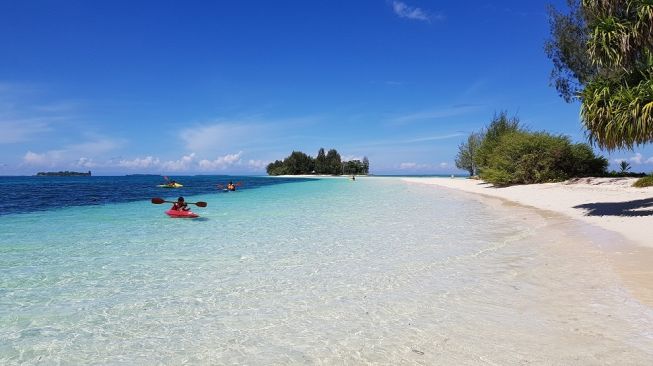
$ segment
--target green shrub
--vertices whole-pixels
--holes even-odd
[[[632,185],[635,187],[637,187],[641,188],[646,187],[653,186],[653,175],[648,175],[650,176],[646,176],[639,179]]]
[[[506,110],[497,114],[495,114],[491,122],[478,137],[480,141],[476,150],[475,156],[473,158],[474,162],[477,167],[484,167],[488,165],[488,162],[494,150],[497,146],[502,136],[509,133],[522,131],[522,127],[520,125],[520,121],[518,117],[508,117]]]
[[[481,178],[486,181],[497,185],[528,184],[561,181],[573,177],[597,175],[604,175],[609,161],[601,157],[596,157],[591,148],[585,144],[572,144],[566,136],[558,136],[543,132],[529,132],[520,130],[502,134],[487,157],[486,164],[481,171]]]

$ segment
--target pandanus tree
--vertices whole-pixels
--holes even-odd
[[[552,10],[550,14],[552,39],[544,46],[554,63],[553,81],[561,95],[567,100],[578,98],[581,102],[581,119],[587,130],[589,140],[606,149],[630,148],[653,141],[653,0],[569,0],[571,13],[562,14]],[[575,41],[580,47],[572,48]]]

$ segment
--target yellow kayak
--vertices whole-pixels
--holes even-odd
[[[162,184],[157,186],[157,187],[166,188],[178,188],[183,187],[183,185],[179,183],[172,183],[170,184]]]

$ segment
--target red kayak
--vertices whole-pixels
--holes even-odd
[[[190,211],[184,211],[172,210],[173,209],[165,211],[167,215],[173,218],[197,218],[200,216]]]

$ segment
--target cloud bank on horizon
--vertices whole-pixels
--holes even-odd
[[[542,4],[508,0],[505,9],[491,6],[470,7],[463,3],[434,3],[417,0],[376,2],[359,2],[304,5],[289,13],[277,4],[262,2],[256,12],[241,2],[172,5],[153,1],[142,1],[128,13],[113,3],[77,3],[43,4],[37,8],[24,3],[0,4],[0,40],[5,48],[0,60],[0,175],[31,174],[41,170],[91,170],[96,174],[152,173],[165,174],[262,174],[267,164],[298,149],[314,156],[320,147],[337,149],[345,160],[369,157],[373,174],[440,174],[460,173],[453,164],[458,145],[469,132],[481,130],[496,111],[516,112],[529,127],[564,134],[579,142],[585,139],[578,118],[578,104],[565,104],[547,83],[551,65],[541,49],[549,27]],[[653,171],[653,148],[646,146],[633,151],[618,151],[607,155],[614,166],[625,159],[638,171]]]

